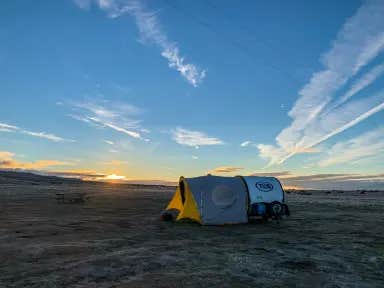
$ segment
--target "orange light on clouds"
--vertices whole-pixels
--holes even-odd
[[[285,185],[283,185],[284,190],[299,190],[303,189],[302,187],[290,185],[289,186]]]
[[[14,159],[15,155],[14,153],[6,151],[0,151],[0,168],[13,169],[37,169],[48,168],[56,166],[71,166],[76,165],[73,163],[64,161],[52,160],[39,160],[32,162],[24,162],[18,161]]]

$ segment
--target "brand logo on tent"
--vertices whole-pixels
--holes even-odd
[[[268,192],[272,190],[273,190],[273,185],[271,183],[267,182],[257,182],[255,185],[257,189],[258,189],[264,192]]]

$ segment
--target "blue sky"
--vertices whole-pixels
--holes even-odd
[[[88,176],[118,178],[128,181],[176,180],[180,175],[197,176],[208,172],[219,175],[275,173],[285,180],[287,186],[322,188],[384,187],[384,110],[384,1],[255,1],[145,1],[131,0],[19,1],[2,1],[0,12],[0,167],[4,169],[17,168],[61,175]],[[311,181],[301,182],[301,176],[312,176]]]

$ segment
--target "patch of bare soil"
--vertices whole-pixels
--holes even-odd
[[[39,183],[32,185],[24,183],[2,183],[0,189],[0,287],[201,287],[384,287],[384,194],[380,192],[368,192],[362,195],[358,192],[328,193],[319,191],[305,194],[289,193],[287,197],[292,215],[278,224],[273,222],[228,226],[200,226],[196,224],[182,224],[162,222],[158,216],[172,196],[173,188],[135,186],[94,183]],[[83,203],[61,203],[54,198],[57,193],[84,193],[91,198]]]

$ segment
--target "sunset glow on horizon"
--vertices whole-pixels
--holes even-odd
[[[108,175],[103,179],[108,180],[124,180],[127,178],[124,176],[113,174],[110,175]]]

